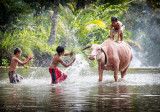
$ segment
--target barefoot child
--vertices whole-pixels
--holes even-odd
[[[14,51],[14,56],[12,58],[10,66],[8,75],[9,75],[10,84],[11,83],[15,83],[19,82],[23,79],[22,76],[21,76],[15,72],[17,64],[18,65],[19,64],[23,65],[27,63],[27,62],[33,58],[32,56],[27,56],[29,57],[25,60],[23,62],[18,59],[21,55],[22,52],[20,48],[16,48]]]
[[[116,41],[117,43],[119,41],[119,37],[120,37],[122,42],[123,40],[123,31],[125,28],[125,26],[119,21],[118,21],[116,17],[112,17],[111,19],[111,23],[112,22],[110,31],[111,39],[115,40],[114,39],[114,37],[118,32],[118,37]]]
[[[52,79],[51,85],[52,84],[56,84],[63,81],[67,78],[67,75],[61,72],[57,67],[60,62],[63,66],[67,67],[71,65],[75,60],[76,58],[73,59],[73,61],[67,64],[61,59],[61,56],[64,56],[73,55],[73,52],[69,53],[64,53],[64,47],[60,46],[59,45],[56,49],[57,53],[54,55],[53,60],[50,66],[49,71],[51,75]]]

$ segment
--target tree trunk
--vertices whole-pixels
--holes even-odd
[[[50,45],[54,45],[55,44],[56,32],[57,28],[57,24],[59,12],[59,8],[60,0],[54,0],[54,6],[53,7],[54,13],[52,17],[52,26],[49,39],[48,40],[48,44]]]

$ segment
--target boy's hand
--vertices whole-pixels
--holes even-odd
[[[35,57],[33,55],[29,55],[28,57],[29,59],[33,59]]]
[[[111,36],[111,40],[114,40],[113,36]]]
[[[119,43],[117,42],[119,42],[118,38],[115,42]]]
[[[71,57],[74,53],[72,50],[70,53],[70,55]]]

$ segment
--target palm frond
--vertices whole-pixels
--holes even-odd
[[[101,28],[103,29],[107,27],[106,26],[105,23],[101,20],[92,20],[94,21],[87,22],[85,25],[81,26],[79,32],[80,30],[82,34],[83,33],[88,32],[88,33],[92,31],[96,28],[100,27]],[[97,25],[98,27],[96,27]]]
[[[123,40],[127,43],[131,43],[135,45],[141,50],[143,50],[139,43],[131,39],[125,39]]]
[[[81,16],[83,14],[87,12],[94,11],[92,12],[96,11],[92,9],[82,9],[84,10],[80,10],[80,12],[78,14],[75,18],[73,24],[73,26],[76,22]]]
[[[74,7],[71,3],[67,3],[68,6],[69,4],[69,6],[74,13],[75,8]]]
[[[100,20],[96,20],[86,23],[85,27],[86,26],[91,25],[92,24],[97,25],[102,28],[106,28],[106,26],[104,22]]]

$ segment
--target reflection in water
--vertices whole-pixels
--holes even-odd
[[[101,109],[97,111],[113,110],[118,110],[116,109],[123,111],[127,110],[125,109],[130,109],[134,107],[130,104],[131,100],[129,95],[126,95],[132,91],[128,89],[130,89],[130,88],[126,86],[125,85],[121,86],[118,85],[113,87],[109,87],[104,85],[99,85],[98,87],[98,91],[97,106],[98,108],[96,109]]]
[[[61,106],[62,105],[64,105],[64,102],[61,101],[62,97],[61,99],[61,93],[62,89],[57,87],[55,88],[52,87],[51,90],[50,98],[51,96],[50,101],[50,105],[51,103],[50,109],[54,109],[54,111],[60,112]]]
[[[17,110],[21,108],[22,107],[22,103],[20,94],[18,93],[17,88],[16,89],[13,85],[12,90],[13,91],[9,93],[11,94],[8,94],[6,98],[8,99],[9,105],[5,105],[5,109],[7,110],[11,110],[9,109],[13,110],[11,109]],[[5,93],[4,92],[4,94],[5,94]]]
[[[5,111],[10,111],[14,110],[21,111],[25,110],[26,111],[54,111],[58,112],[65,111],[93,111],[97,112],[102,111],[129,111],[133,112],[140,109],[143,111],[149,110],[152,111],[157,111],[160,107],[159,108],[160,102],[160,90],[159,81],[155,79],[155,85],[152,80],[149,85],[145,84],[146,81],[140,81],[144,84],[135,83],[135,85],[127,82],[137,79],[120,80],[120,81],[116,83],[112,80],[111,76],[106,76],[105,82],[101,83],[96,82],[98,77],[99,76],[91,76],[87,75],[85,76],[78,76],[77,82],[74,82],[75,79],[69,79],[60,84],[54,85],[50,85],[50,81],[42,81],[42,79],[39,79],[40,81],[33,79],[29,81],[32,81],[36,83],[29,83],[27,78],[21,83],[16,85],[7,83],[0,83],[0,110]],[[159,80],[160,74],[156,75],[152,75]],[[144,78],[143,75],[138,74],[140,79]],[[128,74],[133,78],[135,77]],[[148,75],[146,75],[147,80]],[[44,79],[49,80],[49,78]]]

